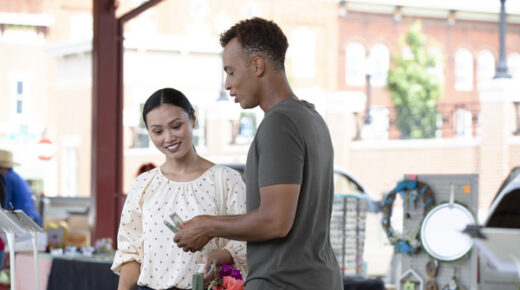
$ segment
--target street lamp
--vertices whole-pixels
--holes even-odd
[[[501,4],[500,15],[500,26],[499,28],[500,34],[499,38],[500,42],[500,48],[499,61],[496,69],[496,73],[493,79],[502,78],[511,78],[511,76],[508,72],[507,64],[506,60],[505,51],[505,39],[506,27],[505,16],[506,18],[505,9],[505,0],[500,0]]]

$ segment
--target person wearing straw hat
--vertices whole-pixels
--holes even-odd
[[[32,199],[29,185],[24,179],[13,170],[14,165],[20,165],[14,161],[12,152],[5,150],[0,150],[0,172],[6,180],[6,204],[4,208],[8,208],[12,202],[14,209],[19,209],[32,218],[35,222],[41,226],[42,223],[40,214],[36,210]]]

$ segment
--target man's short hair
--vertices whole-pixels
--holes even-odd
[[[285,56],[288,46],[288,42],[286,37],[280,27],[275,22],[256,17],[254,18],[240,21],[222,34],[221,33],[220,40],[221,47],[225,47],[230,41],[236,37],[243,49],[245,53],[251,56],[260,55],[266,59],[277,69],[284,71]]]

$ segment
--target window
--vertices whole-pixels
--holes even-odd
[[[387,81],[387,77],[390,61],[390,54],[388,48],[383,44],[379,43],[371,47],[370,53],[370,60],[372,67],[371,66],[372,73],[370,81],[371,85],[378,86],[382,86],[386,85]]]
[[[241,145],[246,144],[250,144],[255,136],[256,132],[257,125],[256,114],[252,112],[242,112],[240,115],[239,120],[232,122],[233,131],[231,143]]]
[[[389,123],[389,109],[382,107],[372,107],[369,112],[372,121],[371,125],[375,139],[388,139]]]
[[[414,55],[411,50],[409,46],[407,45],[403,47],[402,51],[402,55],[403,59],[408,60],[412,60],[414,59]]]
[[[472,121],[472,115],[470,111],[463,109],[458,109],[455,114],[455,135],[458,137],[472,137],[473,126]]]
[[[139,119],[139,123],[138,126],[129,128],[132,130],[133,137],[133,141],[131,145],[129,146],[132,148],[148,148],[150,145],[150,140],[149,136],[148,131],[144,122],[144,121],[140,115],[135,116],[135,117],[139,116],[138,121]],[[144,102],[139,105],[140,108],[138,112],[142,112],[144,107]]]
[[[61,196],[77,196],[78,192],[78,151],[81,146],[81,136],[77,134],[69,134],[63,136],[61,142],[62,149],[61,158],[61,170],[62,174],[61,183]]]
[[[93,36],[93,19],[91,13],[81,13],[71,17],[70,22],[70,39],[74,41],[88,41],[92,40]]]
[[[443,77],[443,58],[442,53],[440,49],[436,47],[430,47],[428,50],[428,55],[432,58],[434,62],[430,65],[428,67],[428,71],[431,75],[436,76],[438,81],[442,81]]]
[[[16,113],[18,114],[22,114],[24,110],[23,109],[23,82],[21,81],[17,81],[16,88],[17,86],[16,93]]]
[[[366,52],[364,47],[362,44],[355,42],[348,45],[346,50],[345,65],[345,82],[349,85],[360,86],[365,84],[365,64]]]
[[[455,89],[461,91],[469,91],[473,89],[473,59],[472,55],[470,51],[466,49],[459,49],[455,55],[455,62],[454,66],[455,72]]]
[[[493,78],[495,71],[495,62],[493,54],[488,50],[484,50],[479,52],[477,62],[477,73],[478,85],[480,85],[484,82]]]
[[[520,79],[520,54],[516,52],[513,52],[509,54],[507,59],[508,71],[514,79]]]
[[[1,34],[2,42],[17,44],[42,44],[44,41],[44,34],[39,32],[37,26],[27,25],[4,24],[3,30]]]
[[[20,76],[13,76],[11,80],[11,105],[10,109],[16,121],[16,122],[23,123],[30,121],[29,105],[30,89],[28,80],[24,77]]]
[[[315,77],[316,40],[316,36],[315,32],[310,29],[306,27],[302,27],[295,30],[292,34],[291,46],[293,47],[290,53],[292,60],[292,75],[298,78],[305,78],[309,79]]]
[[[206,111],[201,106],[197,105],[193,105],[195,112],[196,119],[195,123],[195,127],[193,130],[193,139],[192,141],[194,146],[198,149],[202,150],[206,145],[206,140],[205,136],[206,130]]]

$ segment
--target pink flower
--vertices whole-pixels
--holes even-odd
[[[244,283],[243,278],[239,270],[232,266],[224,264],[222,264],[222,268],[219,272],[219,277],[212,281],[207,290],[244,290]]]
[[[226,290],[243,290],[244,288],[243,283],[244,285],[244,281],[240,279],[236,279],[230,276],[224,276],[223,278],[223,282],[222,284]]]

